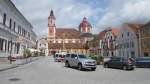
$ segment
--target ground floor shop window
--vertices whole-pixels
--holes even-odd
[[[148,52],[144,52],[144,57],[148,57],[148,55],[149,57]]]
[[[131,57],[134,58],[135,58],[135,52],[133,50],[131,53]]]

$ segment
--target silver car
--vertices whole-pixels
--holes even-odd
[[[65,58],[65,66],[68,67],[76,67],[80,70],[86,69],[90,69],[89,68],[94,71],[96,70],[96,65],[97,65],[95,60],[92,59],[84,55],[71,54],[67,54]]]

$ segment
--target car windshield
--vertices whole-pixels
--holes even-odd
[[[79,55],[79,58],[86,59],[87,59],[87,56],[83,55]]]

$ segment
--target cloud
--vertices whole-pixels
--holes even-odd
[[[96,2],[100,0],[98,0],[92,1],[88,0],[88,2],[84,2],[87,0],[83,0],[83,2],[78,1],[74,0],[37,0],[39,1],[35,0],[12,0],[17,7],[29,21],[33,24],[35,32],[39,35],[47,34],[48,32],[48,28],[47,23],[49,14],[51,9],[53,9],[56,17],[56,26],[59,27],[72,27],[77,28],[81,21],[84,16],[88,17],[89,21],[91,20],[93,16],[96,16],[97,12],[100,12],[97,10],[101,10],[101,11],[103,10],[99,8],[95,8],[93,5],[92,7],[93,3],[93,2],[99,4]],[[91,23],[94,23],[92,20]]]
[[[48,21],[48,17],[51,9],[53,9],[56,17],[56,26],[59,27],[72,27],[77,29],[83,17],[86,16],[91,24],[92,24],[93,29],[93,33],[97,33],[102,30],[108,27],[117,27],[124,23],[129,23],[127,22],[136,23],[144,23],[150,20],[150,4],[149,6],[150,0],[37,0],[12,0],[16,6],[31,23],[32,24],[33,24],[35,32],[39,35],[47,35],[48,31],[48,27],[47,25]]]
[[[106,13],[99,20],[97,24],[98,27],[103,29],[107,27],[116,26],[114,27],[119,26],[124,23],[143,23],[141,24],[145,23],[150,20],[150,9],[149,9],[150,7],[149,2],[150,4],[150,0],[112,0],[112,1],[109,6]]]

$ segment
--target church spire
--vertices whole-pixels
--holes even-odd
[[[50,11],[50,16],[54,16],[53,10]]]

